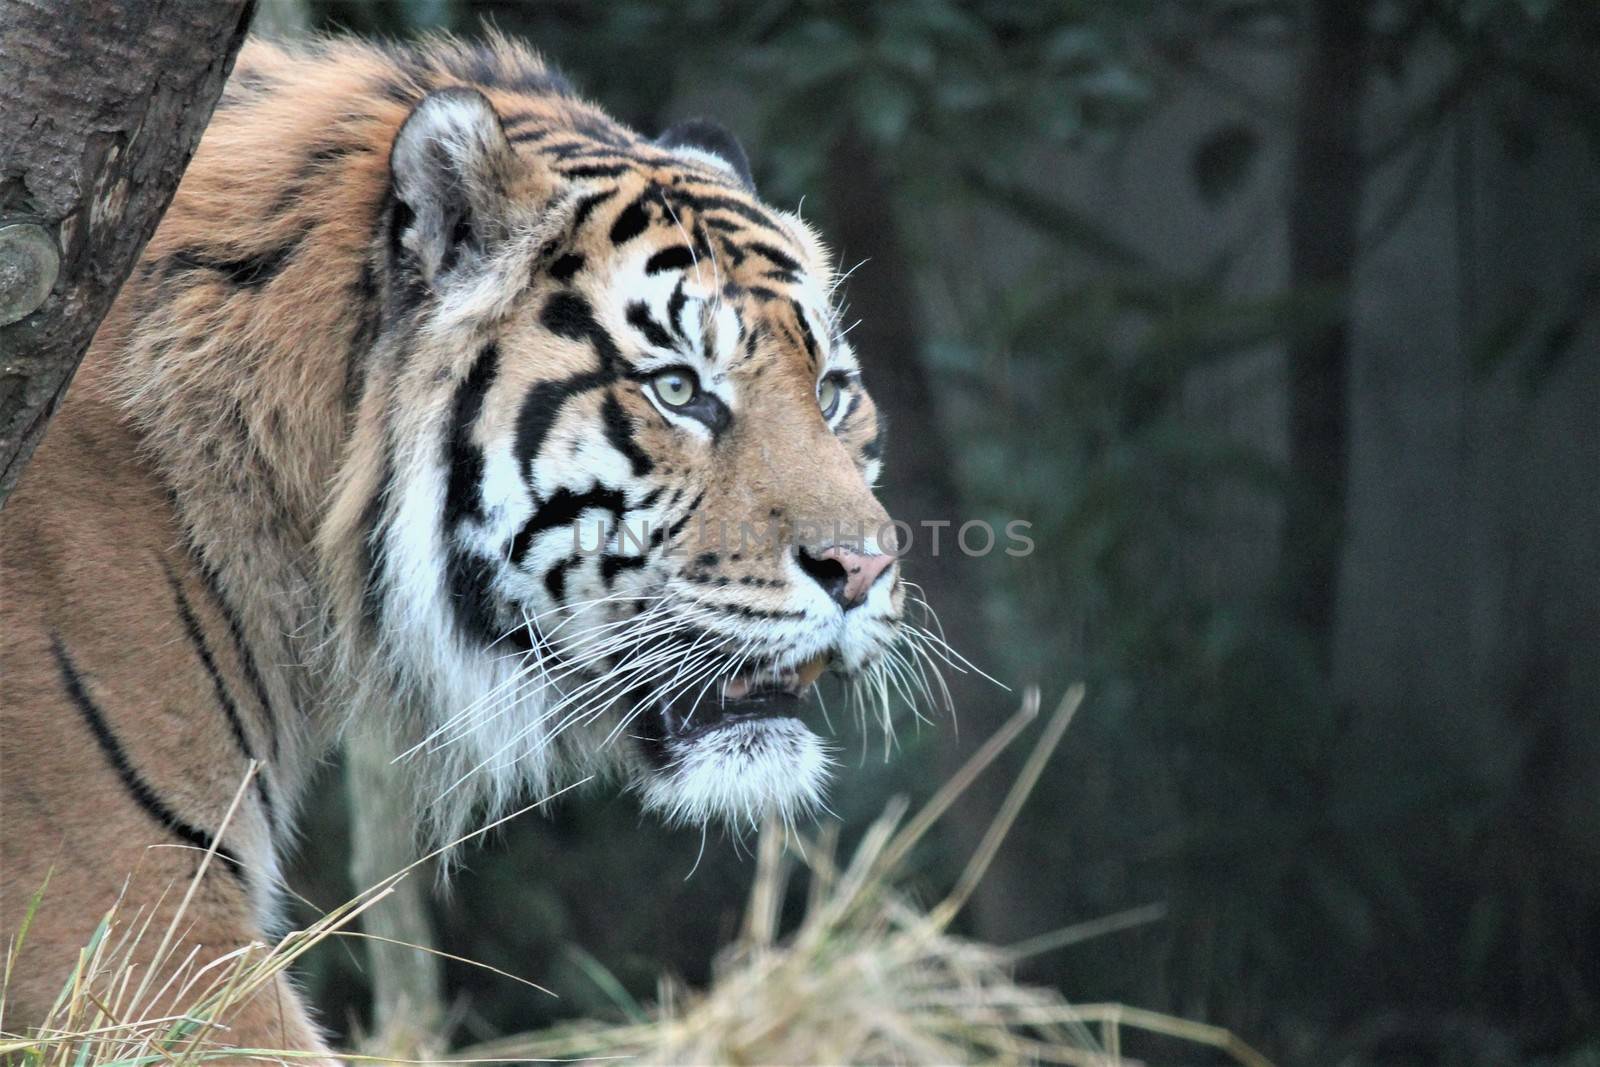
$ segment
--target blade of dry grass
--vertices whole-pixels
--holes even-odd
[[[173,948],[181,942],[185,916],[257,769],[252,762],[219,825],[212,848],[205,853],[148,961],[137,958],[136,949],[144,943],[159,905],[133,916],[119,938],[111,934],[122,922],[120,897],[80,953],[48,1018],[28,1036],[0,1033],[0,1060],[42,1067],[133,1067],[144,1064],[187,1065],[253,1056],[281,1060],[324,1058],[326,1053],[232,1047],[221,1041],[230,1012],[267,988],[273,979],[318,944],[333,936],[367,936],[345,928],[392,892],[395,885],[431,859],[587,783],[585,778],[470,832],[420,858],[322,916],[303,930],[290,931],[272,946],[252,942],[198,966],[198,945],[174,960]],[[42,886],[7,951],[8,975],[35,912],[48,904]],[[391,1057],[343,1056],[350,1062],[400,1062]],[[488,969],[553,996],[548,989],[495,968]],[[157,1011],[155,1004],[185,1003],[183,1011]]]
[[[836,832],[827,829],[787,862],[784,829],[772,823],[763,832],[741,937],[718,956],[709,988],[695,991],[664,979],[648,1020],[617,1024],[584,1020],[476,1046],[468,1056],[621,1059],[649,1062],[846,1063],[1054,1063],[1086,1067],[1133,1064],[1121,1052],[1122,1028],[1148,1030],[1218,1049],[1250,1067],[1262,1067],[1264,1060],[1226,1031],[1150,1012],[1128,1011],[1114,1017],[1068,1004],[1057,991],[1017,984],[1011,965],[1029,955],[1159,919],[1165,909],[1153,904],[1059,930],[1005,949],[951,936],[949,926],[978,884],[1082,702],[1083,688],[1071,688],[1051,715],[984,837],[947,896],[930,911],[920,909],[896,888],[912,851],[973,780],[1038,717],[1038,690],[1028,691],[1018,711],[908,820],[905,800],[894,799],[864,833],[842,870],[835,860]],[[781,938],[776,924],[793,864],[808,868],[807,904],[798,928]]]

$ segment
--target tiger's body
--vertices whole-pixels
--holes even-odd
[[[742,152],[717,128],[695,123],[646,141],[574,95],[535,55],[501,40],[477,47],[440,41],[418,49],[326,41],[291,48],[250,42],[171,208],[98,335],[49,434],[3,513],[0,930],[15,931],[30,895],[51,879],[12,981],[6,1028],[38,1024],[98,919],[123,891],[125,912],[171,909],[207,847],[218,853],[187,913],[186,939],[210,957],[263,937],[273,918],[282,852],[312,768],[350,722],[379,723],[391,734],[425,831],[448,836],[484,807],[610,769],[666,817],[700,820],[802,810],[818,797],[828,760],[792,710],[822,664],[851,676],[882,669],[902,613],[903,584],[878,535],[888,519],[870,491],[879,463],[878,423],[830,304],[832,266],[808,227],[756,199]],[[280,983],[233,1014],[227,1038],[243,1047],[324,1048],[294,990]],[[745,523],[780,533],[771,552],[720,539]],[[218,830],[252,759],[261,767],[219,839]]]

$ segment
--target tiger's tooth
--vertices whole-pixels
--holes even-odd
[[[798,688],[802,691],[816,681],[824,671],[829,659],[828,655],[824,654],[815,657],[800,666],[797,670]]]
[[[751,684],[746,676],[741,675],[730,679],[724,684],[723,700],[737,700],[742,698],[750,692]]]

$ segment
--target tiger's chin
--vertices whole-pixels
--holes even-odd
[[[738,677],[728,680],[716,700],[694,702],[683,700],[658,702],[643,714],[638,735],[647,765],[637,785],[644,807],[673,824],[702,824],[719,820],[753,827],[769,812],[787,822],[806,815],[821,806],[832,763],[822,740],[799,719],[803,696],[816,674],[805,669],[764,678]]]

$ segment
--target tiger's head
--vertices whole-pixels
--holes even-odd
[[[386,673],[405,694],[412,754],[427,766],[450,824],[472,805],[601,767],[620,771],[649,807],[673,820],[751,819],[768,810],[790,817],[819,801],[830,766],[824,743],[800,718],[805,692],[826,668],[883,692],[893,678],[905,596],[888,516],[872,491],[880,468],[881,425],[832,301],[835,276],[827,252],[803,220],[757,199],[742,149],[715,125],[691,122],[649,142],[570,99],[558,111],[509,114],[469,87],[429,94],[399,128],[390,157],[391,187],[373,266],[385,308],[336,508],[323,548],[359,560],[349,573]]]

